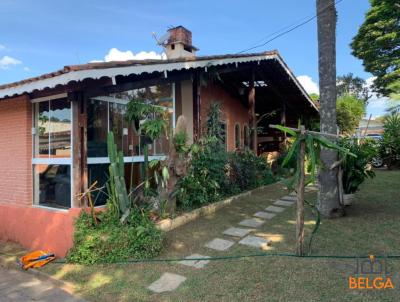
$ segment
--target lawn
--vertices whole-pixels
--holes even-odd
[[[290,258],[286,257],[249,257],[240,259],[212,261],[202,269],[196,269],[171,262],[165,262],[85,266],[65,264],[50,264],[42,270],[60,279],[73,283],[76,287],[77,292],[90,301],[300,301],[398,301],[400,294],[400,260],[388,260],[388,270],[391,274],[395,289],[367,290],[348,289],[348,277],[354,275],[356,261],[351,259]],[[400,171],[377,171],[377,177],[363,184],[354,204],[346,209],[346,217],[332,220],[323,220],[314,242],[312,251],[314,255],[337,255],[400,254]],[[225,238],[222,232],[226,229],[271,204],[278,198],[286,194],[281,184],[273,184],[264,190],[238,201],[210,216],[204,217],[168,233],[164,252],[159,258],[169,258],[182,257],[195,253],[211,256],[226,256],[254,254],[260,252],[256,249],[236,244],[225,252],[212,251],[204,247],[205,243],[216,237]],[[255,234],[272,239],[273,243],[268,249],[272,252],[290,253],[294,251],[295,217],[295,210],[293,207],[267,221]],[[174,292],[153,295],[146,287],[160,277],[163,272],[177,273],[184,276],[188,279]],[[306,212],[306,232],[310,233],[314,225],[311,214]],[[316,198],[316,193],[309,193],[308,198]]]

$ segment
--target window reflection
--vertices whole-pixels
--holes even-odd
[[[171,131],[173,120],[173,93],[171,84],[165,84],[120,92],[111,94],[107,96],[99,96],[92,99],[88,104],[88,157],[107,157],[107,132],[112,130],[118,149],[123,151],[124,156],[138,156],[143,155],[143,150],[144,144],[149,143],[148,139],[139,136],[136,130],[139,128],[140,120],[133,125],[129,125],[125,118],[127,104],[133,99],[156,106],[163,107],[168,118],[169,130]],[[160,138],[156,140],[149,145],[149,155],[165,155],[168,151],[168,142],[164,133]]]
[[[35,153],[36,157],[45,157],[43,158],[52,157],[61,157],[63,158],[71,156],[71,112],[70,103],[65,99],[57,99],[38,103],[36,107],[37,112],[35,120],[36,126]]]
[[[48,165],[43,164],[39,165],[35,165],[34,172],[35,185],[36,203],[40,205],[61,208],[70,208],[71,204],[71,188],[70,165]]]

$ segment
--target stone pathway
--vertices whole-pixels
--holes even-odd
[[[269,239],[249,234],[267,222],[265,220],[270,220],[287,208],[295,205],[297,199],[295,191],[288,195],[284,196],[273,202],[273,205],[269,206],[262,211],[257,212],[253,214],[253,218],[244,219],[237,224],[241,227],[237,227],[233,226],[225,230],[222,234],[236,238],[240,238],[239,244],[264,250],[273,242]],[[186,280],[186,277],[170,273],[164,273],[161,278],[152,283],[148,288],[153,292],[160,293],[175,290],[182,283]],[[193,254],[178,262],[179,264],[191,267],[195,269],[203,269],[210,261],[208,256],[197,254]],[[236,242],[229,240],[219,238],[215,238],[204,245],[206,247],[223,253],[233,246]],[[316,186],[309,186],[307,190],[315,190]]]
[[[27,302],[31,301],[52,302],[86,302],[83,299],[76,297],[57,287],[51,281],[44,281],[26,272],[8,269],[0,267],[0,302]]]

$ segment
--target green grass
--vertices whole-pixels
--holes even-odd
[[[383,290],[349,290],[348,285],[348,277],[354,274],[355,259],[317,259],[270,257],[257,257],[232,260],[212,261],[205,268],[198,270],[175,263],[154,263],[99,265],[90,266],[51,264],[46,266],[43,270],[59,279],[74,283],[79,294],[91,301],[299,301],[398,301],[400,294],[400,260],[388,260],[389,270],[392,274],[392,280],[396,288]],[[377,171],[377,177],[365,183],[358,194],[353,206],[346,208],[346,217],[330,220],[323,220],[313,245],[313,254],[324,255],[400,254],[400,171]],[[228,227],[237,225],[239,221],[268,206],[276,199],[286,194],[281,184],[273,184],[264,190],[222,209],[213,215],[204,217],[168,233],[164,252],[158,258],[183,257],[195,253],[212,256],[251,254],[260,251],[236,244],[226,252],[214,252],[204,247],[205,243],[216,237],[225,238],[221,233]],[[267,222],[255,234],[273,239],[269,252],[294,252],[295,216],[295,208],[290,208]],[[152,294],[146,287],[160,277],[164,271],[184,275],[188,279],[175,291],[170,293]],[[312,217],[307,211],[306,220],[306,233],[310,233],[314,225]],[[309,198],[315,198],[315,194],[309,194]]]

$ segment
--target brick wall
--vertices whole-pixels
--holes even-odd
[[[32,137],[31,133],[32,121],[32,106],[27,95],[5,100],[0,100],[0,164],[1,168],[0,179],[0,203],[28,204],[32,205],[32,169],[31,165],[32,149]]]
[[[241,146],[243,146],[243,140],[244,136],[243,129],[244,125],[248,125],[248,109],[238,100],[229,95],[222,87],[216,86],[211,84],[201,88],[201,119],[203,128],[204,128],[211,102],[219,102],[221,106],[222,116],[227,125],[227,143],[228,151],[232,151],[235,150],[235,143],[234,130],[235,124],[240,124],[240,134]]]

